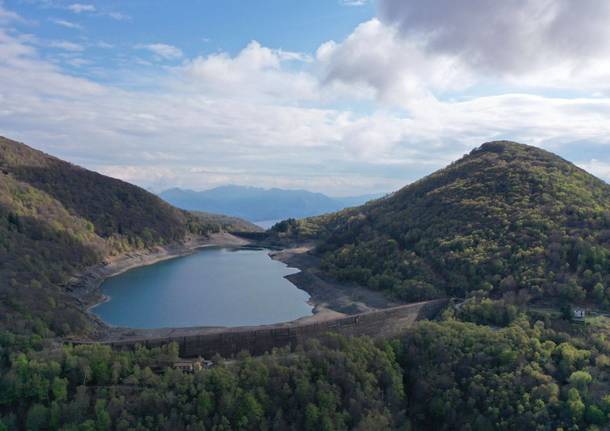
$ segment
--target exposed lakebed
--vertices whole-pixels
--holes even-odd
[[[130,270],[105,280],[102,286],[102,293],[110,299],[91,310],[110,325],[138,328],[186,327],[195,326],[236,326],[268,324],[288,321],[311,315],[313,307],[307,303],[310,296],[283,277],[299,271],[270,258],[267,250],[250,248],[208,247],[189,255]]]

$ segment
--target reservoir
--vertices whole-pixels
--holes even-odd
[[[137,328],[186,327],[193,326],[236,326],[268,324],[289,321],[312,314],[312,306],[307,303],[310,296],[283,277],[298,271],[270,258],[267,250],[247,248],[207,247],[193,254],[134,269],[105,280],[101,292],[111,299],[93,308],[93,312],[110,325]]]

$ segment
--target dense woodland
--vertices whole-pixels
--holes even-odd
[[[359,207],[329,215],[302,220],[287,220],[272,228],[279,239],[320,240],[317,251],[322,256],[322,267],[332,276],[388,292],[401,299],[411,301],[447,296],[463,297],[473,293],[495,297],[524,290],[533,299],[559,298],[572,303],[587,301],[605,308],[610,307],[610,186],[567,161],[541,149],[509,142],[494,142],[485,144],[451,165],[384,198]]]
[[[609,424],[610,318],[586,327],[560,320],[539,319],[519,311],[509,325],[495,328],[459,321],[469,316],[455,316],[449,309],[439,322],[419,322],[399,339],[375,343],[368,339],[331,336],[322,341],[311,341],[291,353],[282,349],[257,359],[244,354],[229,362],[216,358],[216,366],[190,374],[169,367],[159,370],[159,365],[170,364],[178,356],[175,344],[162,349],[114,352],[105,346],[67,346],[39,350],[44,343],[3,333],[1,357],[4,376],[0,379],[0,429],[59,430],[322,430],[422,430],[591,430],[605,429]]]
[[[459,307],[446,309],[435,322],[418,322],[397,339],[385,341],[329,335],[321,340],[311,340],[292,351],[281,349],[253,359],[246,352],[233,359],[212,358],[215,366],[188,374],[172,366],[178,358],[177,346],[121,352],[99,345],[71,346],[57,336],[86,333],[90,324],[80,305],[64,293],[64,284],[72,273],[114,254],[154,246],[213,231],[248,228],[235,220],[177,210],[137,187],[87,171],[8,140],[0,139],[0,431],[11,430],[365,430],[603,430],[610,425],[610,318],[601,315],[589,318],[586,324],[571,322],[570,304],[586,300],[604,308],[609,300],[610,195],[608,185],[545,151],[510,143],[489,143],[446,168],[390,196],[355,209],[301,221],[289,220],[276,225],[271,237],[283,241],[316,240],[324,268],[330,275],[380,289],[407,301],[449,295],[471,297]],[[531,307],[531,299],[566,298],[563,310]]]

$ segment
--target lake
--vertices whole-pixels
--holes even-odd
[[[92,311],[110,325],[145,328],[204,326],[235,326],[268,324],[288,321],[312,314],[312,306],[306,303],[310,296],[283,277],[298,271],[268,257],[268,250],[243,248],[209,247],[200,250],[193,254],[134,269],[108,279],[102,284],[102,293],[112,299],[93,308]]]

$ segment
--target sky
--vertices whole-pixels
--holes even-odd
[[[227,184],[306,189],[339,196],[393,191],[440,168],[487,141],[506,139],[546,148],[610,182],[610,3],[606,0],[460,0],[262,0],[257,2],[242,0],[108,0],[102,1],[0,0],[0,134],[77,164],[155,191],[178,187],[201,190]]]

